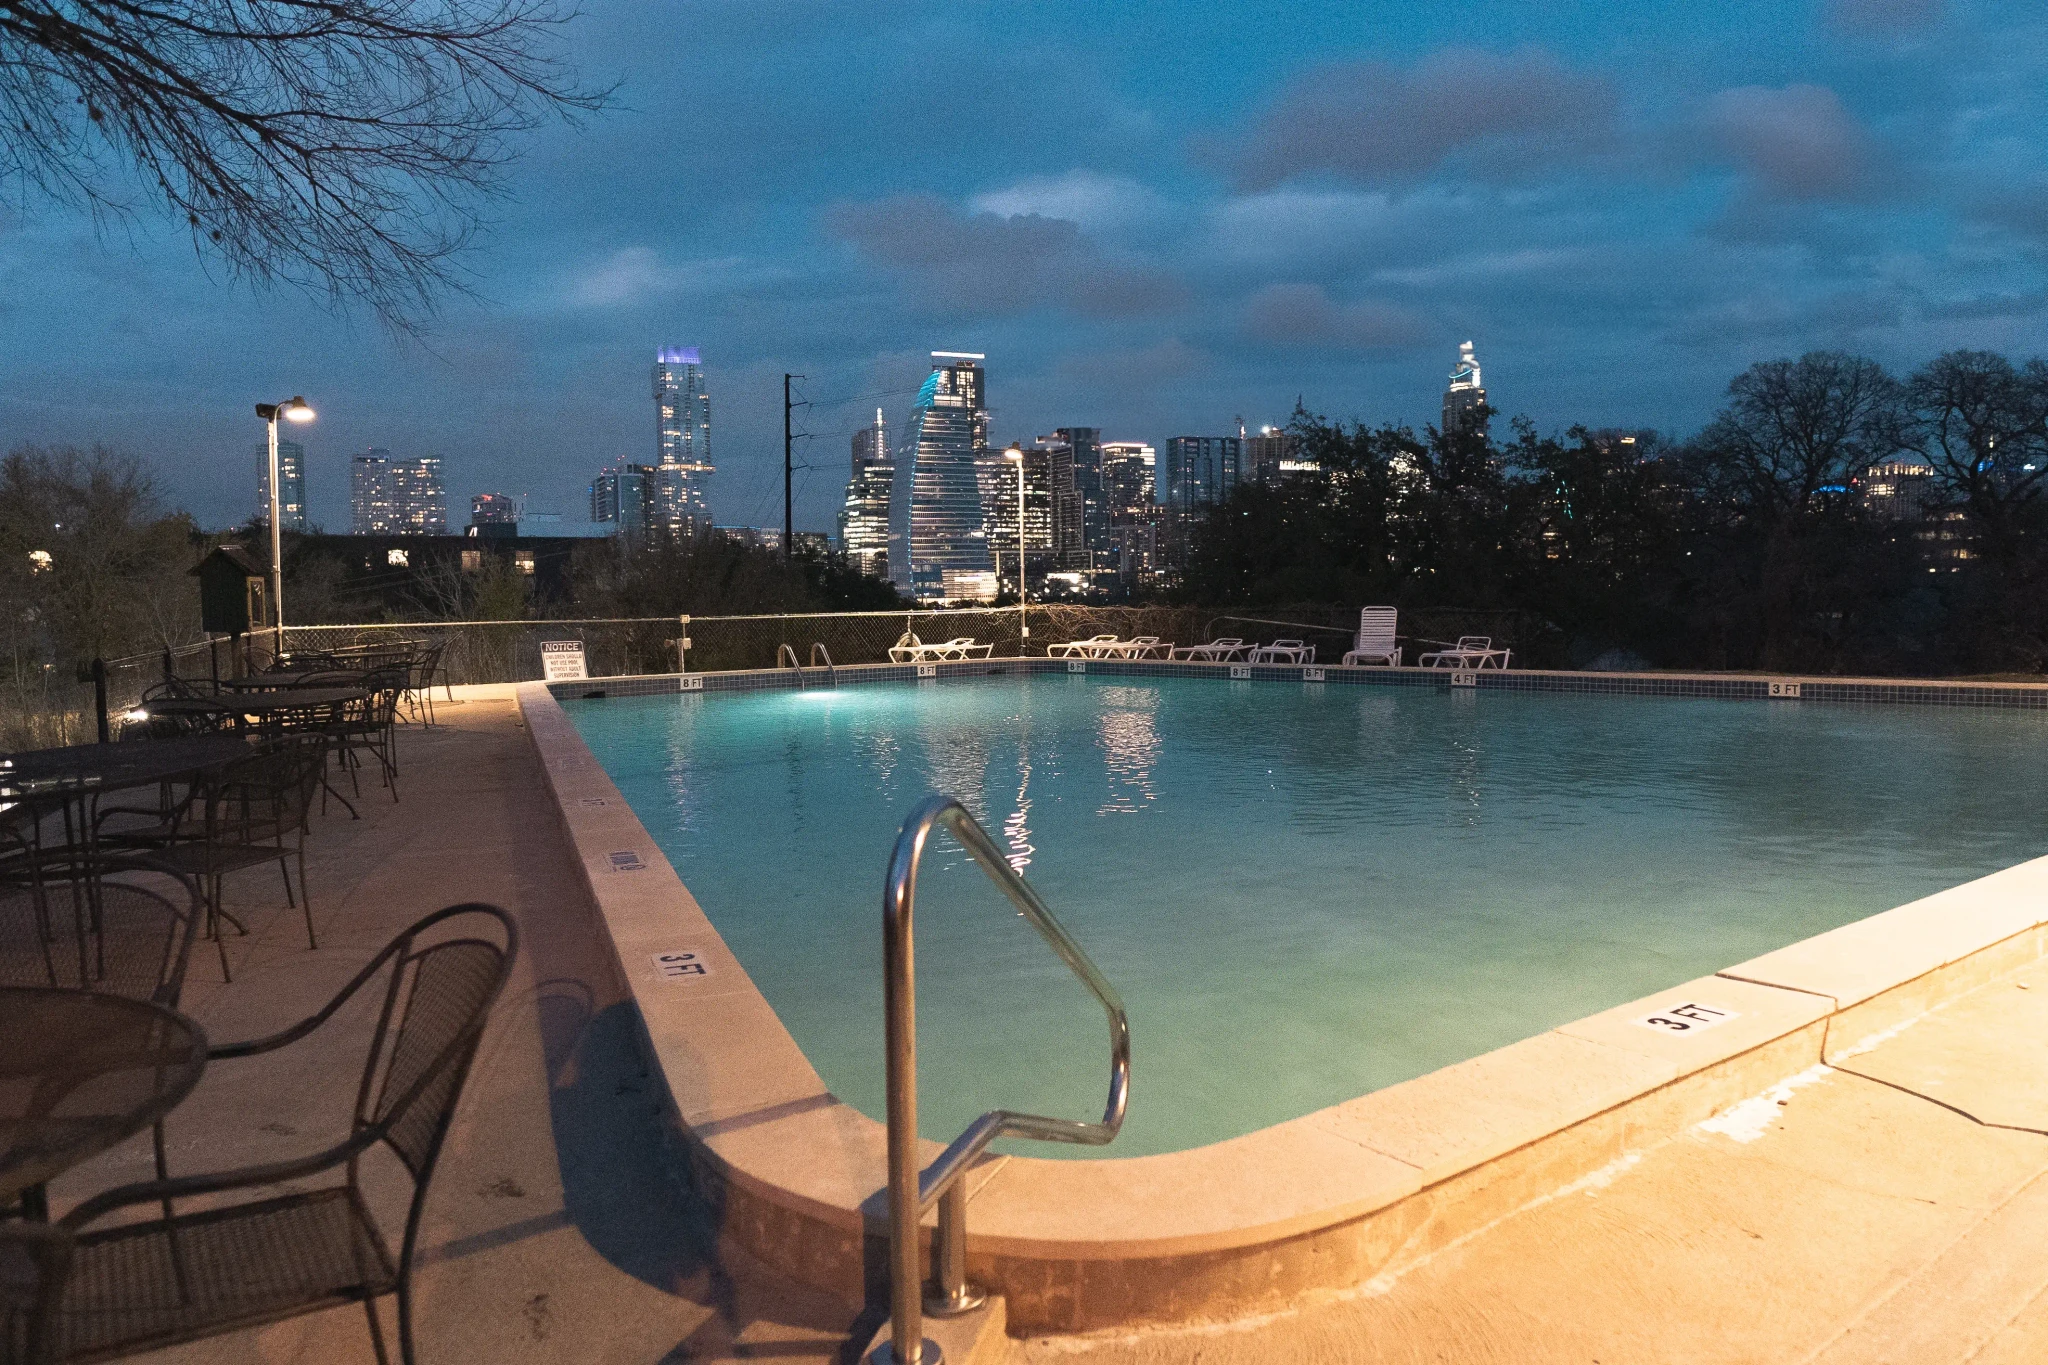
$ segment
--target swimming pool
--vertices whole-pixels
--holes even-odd
[[[1133,1109],[1114,1155],[1178,1150],[1272,1124],[1462,1059],[2034,855],[2047,722],[2036,712],[1837,707],[1190,679],[1037,676],[563,703],[578,729],[835,1094],[876,1118],[882,1111],[879,907],[883,870],[898,821],[930,789],[959,795],[982,819],[1126,996],[1134,1035]],[[920,888],[920,1100],[926,1135],[944,1140],[993,1105],[1086,1117],[1100,1109],[1104,1052],[1099,1009],[950,843],[938,843]]]

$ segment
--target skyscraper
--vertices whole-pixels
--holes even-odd
[[[307,528],[304,475],[305,456],[303,446],[297,442],[281,439],[278,443],[279,489],[279,525],[282,530],[304,532]],[[267,441],[257,445],[259,468],[256,520],[267,523],[269,518],[269,454]]]
[[[653,489],[656,473],[655,467],[622,461],[616,465],[601,471],[590,486],[590,517],[593,522],[615,524],[619,533],[637,541],[644,538],[649,530]]]
[[[1040,437],[1037,445],[1052,452],[1049,473],[1052,501],[1053,556],[1056,566],[1063,569],[1089,569],[1093,555],[1106,551],[1108,518],[1103,496],[1102,451],[1099,428],[1057,428],[1050,436]]]
[[[933,367],[918,396],[908,441],[891,483],[888,560],[891,579],[904,593],[922,600],[978,600],[994,594],[992,564],[985,523],[983,462],[987,459],[987,417],[982,354],[932,352]]]
[[[711,458],[709,402],[697,347],[672,347],[659,349],[652,375],[657,418],[657,460],[650,492],[650,530],[687,539],[712,527],[707,485],[714,470]]]
[[[1156,506],[1156,452],[1150,444],[1139,442],[1109,442],[1101,444],[1102,487],[1105,510],[1111,525],[1125,524],[1148,517]]]
[[[882,410],[877,407],[873,425],[854,432],[851,444],[851,473],[839,522],[841,545],[851,562],[864,574],[887,579],[890,505],[894,466]]]
[[[1444,397],[1441,429],[1445,434],[1466,433],[1486,437],[1488,420],[1485,410],[1486,394],[1482,384],[1481,371],[1474,354],[1474,342],[1461,342],[1458,363],[1451,375]]]
[[[383,448],[373,448],[351,461],[351,533],[356,534],[447,534],[447,508],[439,458],[430,456],[401,460]]]
[[[1166,454],[1166,503],[1181,514],[1189,513],[1197,508],[1227,500],[1239,483],[1242,473],[1242,440],[1237,437],[1201,437],[1185,436],[1168,439]]]
[[[1043,443],[1021,449],[1024,478],[1024,528],[1023,549],[1028,571],[1035,576],[1052,567],[1062,567],[1057,536],[1058,492],[1055,480],[1057,467],[1068,459],[1069,448],[1063,445],[1049,447]],[[1017,463],[1002,453],[994,462],[997,472],[988,491],[990,554],[1001,576],[1014,577],[1017,570],[1019,505]]]

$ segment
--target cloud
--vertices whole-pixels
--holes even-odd
[[[1969,216],[1976,221],[1996,226],[2021,237],[2048,245],[2048,181],[2037,181],[1996,191],[1981,198],[1968,209]]]
[[[1455,161],[1483,179],[1517,179],[1531,167],[1575,159],[1608,144],[1614,131],[1616,97],[1606,79],[1570,70],[1546,52],[1531,49],[1504,56],[1466,49],[1437,53],[1409,72],[1375,61],[1321,67],[1297,79],[1248,133],[1231,145],[1204,149],[1244,189],[1267,189],[1298,175],[1325,173],[1368,184],[1411,180]]]
[[[1433,331],[1420,315],[1399,306],[1372,301],[1341,304],[1331,300],[1320,287],[1304,284],[1272,284],[1248,299],[1243,314],[1244,330],[1258,340],[1282,346],[1358,349],[1393,349],[1413,346],[1428,341]]]
[[[1879,36],[1891,36],[1924,29],[1936,24],[1942,19],[1945,9],[1944,0],[1829,0],[1823,9],[1832,27],[1846,32]]]
[[[653,247],[635,246],[618,249],[599,261],[571,271],[562,286],[562,296],[572,308],[616,308],[665,297],[687,290],[717,284],[732,285],[750,276],[757,283],[763,272],[746,267],[738,258],[692,261],[679,266],[668,263]]]
[[[1003,217],[1038,216],[1069,221],[1092,233],[1112,233],[1142,227],[1166,215],[1169,206],[1161,195],[1132,179],[1076,169],[1057,176],[1027,177],[1009,186],[973,197],[970,206],[975,212]]]
[[[1179,303],[1185,292],[1173,277],[1141,262],[1107,256],[1075,221],[1036,214],[963,213],[934,195],[903,195],[875,201],[832,205],[825,213],[826,227],[865,257],[904,275],[931,306],[977,314],[1019,312],[1048,306],[1092,317],[1119,318],[1157,312]]]
[[[1796,83],[1782,88],[1750,86],[1725,90],[1712,97],[1696,123],[1707,156],[1740,171],[1747,179],[1753,192],[1772,199],[1804,201],[1852,198],[1870,187],[1874,151],[1868,134],[1830,88]]]

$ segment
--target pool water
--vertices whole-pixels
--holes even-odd
[[[872,1117],[883,1116],[881,905],[885,867],[900,820],[929,791],[954,794],[976,814],[1123,994],[1134,1038],[1130,1116],[1111,1156],[1178,1150],[1255,1130],[1420,1074],[2042,853],[2048,717],[2031,713],[1037,674],[925,684],[564,702],[584,738],[833,1091]],[[943,833],[926,860],[918,901],[920,1096],[924,1134],[945,1141],[991,1106],[1093,1119],[1106,1093],[1107,1043],[1101,1009]],[[1021,1143],[1037,1155],[1103,1154]]]

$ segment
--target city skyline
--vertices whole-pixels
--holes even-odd
[[[1,223],[0,432],[12,440],[110,442],[148,459],[171,501],[220,526],[245,514],[250,403],[303,391],[322,415],[303,439],[311,520],[346,524],[348,455],[372,445],[442,454],[452,494],[499,487],[573,514],[595,468],[646,457],[645,357],[680,336],[703,348],[719,393],[716,520],[779,521],[782,372],[809,374],[797,512],[805,526],[831,526],[841,499],[840,451],[881,401],[899,418],[936,340],[1001,358],[997,439],[1025,439],[1078,420],[1131,440],[1283,422],[1297,396],[1328,417],[1423,424],[1439,420],[1445,348],[1475,338],[1492,375],[1491,406],[1538,423],[1697,430],[1747,364],[1828,346],[1865,352],[1901,372],[1956,345],[2032,355],[2048,333],[2048,21],[2035,6],[1824,0],[1808,5],[1538,7],[1486,16],[1451,5],[1217,14],[1159,1],[1101,14],[1061,0],[1024,10],[802,8],[796,20],[717,9],[682,31],[621,0],[595,0],[566,32],[570,58],[596,82],[622,80],[621,111],[525,141],[491,226],[464,261],[476,295],[448,299],[416,343],[196,262],[181,225],[140,218],[111,233],[63,210],[12,204]],[[689,108],[695,155],[678,174],[666,122],[631,111]],[[1017,83],[1046,68],[1071,73],[1062,100],[1017,101]]]

